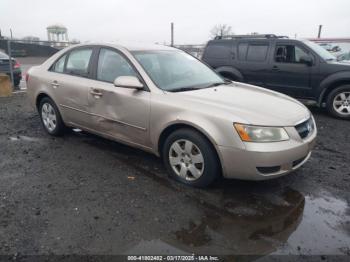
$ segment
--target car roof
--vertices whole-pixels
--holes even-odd
[[[113,43],[115,42],[105,42],[103,43],[88,43],[76,45],[73,46],[75,47],[82,46],[89,46],[93,45],[106,46],[113,47],[119,49],[124,49],[130,51],[169,51],[173,50],[174,51],[178,50],[178,49],[164,45],[158,44],[145,44],[137,43],[119,42]]]

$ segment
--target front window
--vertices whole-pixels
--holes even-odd
[[[278,45],[276,46],[275,55],[275,61],[279,63],[301,63],[301,57],[309,56],[308,55],[304,50],[297,46],[293,45]]]
[[[326,61],[334,61],[337,59],[334,56],[322,47],[319,45],[313,42],[306,40],[302,41],[310,48],[315,52],[322,58]]]
[[[103,81],[110,82],[114,82],[115,79],[120,76],[136,76],[135,72],[131,66],[125,58],[117,52],[110,50],[111,49],[102,48],[99,55],[97,71],[97,79]]]
[[[161,89],[167,91],[183,91],[204,88],[218,84],[225,84],[224,80],[211,69],[190,55],[180,51],[134,51],[133,54],[157,86]]]

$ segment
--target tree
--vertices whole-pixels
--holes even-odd
[[[232,31],[232,27],[226,24],[217,24],[211,29],[210,33],[212,38],[214,39],[216,37],[221,37],[234,34]]]

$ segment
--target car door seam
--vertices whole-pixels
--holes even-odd
[[[100,117],[105,119],[111,121],[124,125],[132,127],[143,131],[147,131],[147,128],[142,127],[131,124],[118,120],[117,120],[110,118],[97,114],[89,112],[72,107],[66,105],[60,104],[60,106],[73,110],[84,113],[88,114],[88,115]]]

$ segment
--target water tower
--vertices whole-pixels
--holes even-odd
[[[55,24],[47,27],[47,31],[48,41],[57,42],[68,42],[68,31],[66,27],[62,25],[56,24]]]

